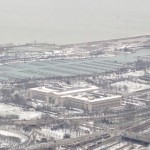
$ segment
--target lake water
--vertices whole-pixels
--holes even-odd
[[[77,43],[91,41],[117,38],[126,37],[145,34],[150,34],[150,10],[149,8],[150,4],[150,0],[0,0],[0,44],[8,42],[22,43],[29,42],[36,40],[39,42],[45,42],[62,44],[73,43]]]

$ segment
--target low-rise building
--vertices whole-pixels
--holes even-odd
[[[122,96],[118,95],[111,95],[105,94],[100,92],[98,87],[94,86],[89,87],[81,88],[62,90],[64,89],[56,88],[51,88],[41,87],[33,88],[29,89],[28,94],[28,98],[31,99],[35,99],[42,100],[48,103],[53,103],[51,104],[59,105],[67,107],[72,107],[82,109],[89,112],[103,110],[107,108],[116,107],[120,106],[122,102]]]

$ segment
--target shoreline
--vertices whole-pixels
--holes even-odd
[[[110,42],[115,42],[123,40],[129,40],[134,39],[145,38],[143,37],[148,38],[150,38],[150,34],[146,34],[148,35],[144,35],[130,36],[128,37],[114,38],[106,40],[99,40],[93,41],[81,42],[66,44],[59,44],[55,43],[41,42],[33,43],[32,41],[30,44],[30,42],[22,44],[14,44],[13,46],[9,46],[12,47],[25,46],[29,45],[27,46],[39,44],[43,45],[41,44],[46,45],[50,45],[65,46],[71,46],[75,45],[90,44],[95,43]],[[1,44],[1,47],[8,47],[6,46],[4,45],[11,45],[8,43],[4,43],[2,44],[1,42],[0,46]]]

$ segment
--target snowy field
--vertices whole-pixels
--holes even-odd
[[[24,120],[25,119],[27,120],[39,118],[41,117],[41,113],[39,112],[29,111],[25,111],[21,108],[16,106],[9,105],[0,103],[0,116],[5,117],[12,115],[16,115],[18,116],[20,120]]]
[[[128,80],[124,81],[118,82],[112,84],[112,86],[122,87],[121,88],[123,89],[125,85],[127,88],[127,92],[131,93],[134,92],[140,91],[143,90],[150,89],[150,86],[145,84],[138,83],[130,81],[126,81]]]
[[[17,138],[21,139],[21,143],[23,143],[29,139],[25,136],[18,133],[12,132],[10,131],[0,130],[0,135],[9,136],[13,137],[17,137]]]
[[[140,77],[144,76],[144,71],[129,71],[131,72],[121,74],[117,74],[113,73],[108,75],[103,76],[99,76],[104,79],[109,79],[107,80],[111,79],[112,80],[122,78],[135,77]]]
[[[63,139],[63,136],[66,134],[68,134],[72,137],[70,138],[74,138],[84,135],[91,133],[93,132],[88,128],[80,126],[79,126],[78,130],[68,129],[62,129],[52,130],[49,128],[42,128],[40,132],[41,132],[48,137],[52,137],[56,139]]]
[[[105,145],[103,145],[98,148],[94,149],[95,150],[100,150],[104,149],[111,150],[133,150],[131,149],[138,150],[146,150],[144,146],[137,144],[132,144],[134,143],[131,144],[127,142],[123,142],[117,143],[119,142],[111,142],[113,143],[109,143]]]
[[[139,77],[144,76],[144,71],[133,71],[135,72],[132,71],[127,73],[122,74],[123,77],[129,77],[130,76],[135,77]]]

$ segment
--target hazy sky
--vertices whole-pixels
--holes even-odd
[[[150,0],[0,0],[0,43],[13,42],[17,43],[21,43],[30,42],[35,40],[44,42],[55,43],[74,43],[78,42],[99,40],[116,38],[123,37],[146,34],[150,34]]]

